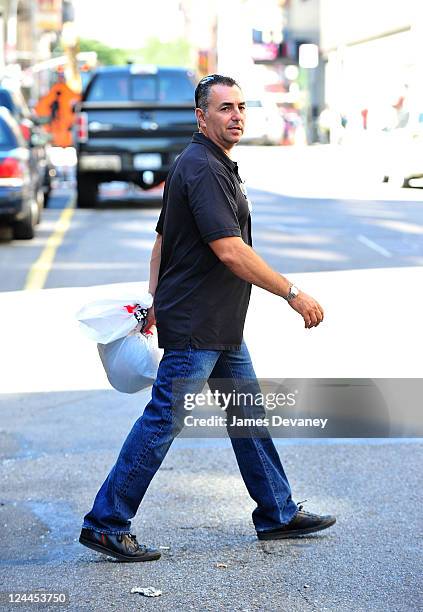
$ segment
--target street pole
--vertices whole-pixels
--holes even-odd
[[[68,85],[70,89],[76,93],[80,93],[82,89],[82,83],[78,68],[77,55],[79,48],[79,43],[74,22],[65,22],[63,25],[61,38],[67,60],[66,64],[65,75],[66,84]]]
[[[306,141],[306,144],[310,144],[311,140],[310,139],[310,97],[309,74],[309,69],[300,66],[298,82],[300,86],[302,107],[301,110],[301,115],[303,122]]]
[[[300,84],[302,83],[302,87],[304,94],[304,113],[305,128],[307,144],[311,144],[312,140],[312,124],[311,101],[312,97],[311,86],[315,84],[314,73],[319,64],[319,49],[317,45],[308,43],[300,45],[299,50]]]

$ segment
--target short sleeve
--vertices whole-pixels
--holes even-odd
[[[162,235],[163,234],[163,230],[165,213],[165,206],[163,205],[160,213],[159,218],[157,222],[155,230],[158,234]]]
[[[241,232],[238,220],[234,186],[230,178],[220,171],[212,168],[209,164],[202,164],[188,182],[188,202],[203,242],[208,243],[219,238],[236,236],[241,238]]]

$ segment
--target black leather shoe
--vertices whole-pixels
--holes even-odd
[[[298,512],[289,523],[278,528],[267,531],[261,531],[256,533],[259,540],[272,540],[296,537],[319,531],[327,528],[335,524],[336,518],[331,515],[327,515],[321,516],[304,511],[300,501]]]
[[[135,535],[131,534],[122,534],[116,535],[100,533],[89,529],[83,528],[80,535],[79,542],[85,546],[96,551],[113,557],[121,561],[130,562],[138,562],[156,560],[160,558],[161,554],[157,549],[147,547],[138,543]]]

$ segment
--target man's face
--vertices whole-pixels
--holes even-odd
[[[206,136],[227,152],[235,145],[239,142],[243,134],[246,115],[246,105],[241,90],[236,86],[228,86],[220,84],[216,84],[211,87],[209,94],[208,110],[204,113],[201,109],[196,108],[196,117],[202,132]]]

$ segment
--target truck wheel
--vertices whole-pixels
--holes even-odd
[[[79,175],[77,177],[77,208],[92,208],[96,206],[97,199],[98,193],[98,184],[94,179]]]
[[[28,209],[26,216],[21,220],[15,223],[13,227],[14,239],[33,239],[35,232],[36,216],[37,214],[32,205]]]

